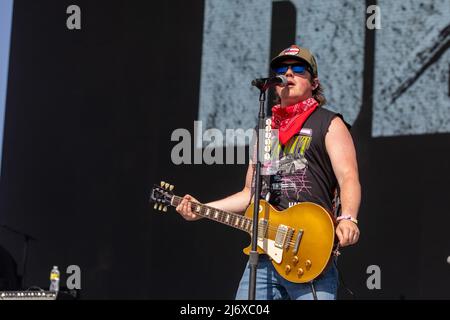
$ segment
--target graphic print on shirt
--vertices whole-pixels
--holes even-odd
[[[305,152],[310,146],[312,138],[312,129],[306,128],[302,128],[299,135],[293,136],[283,149],[278,141],[273,145],[271,155],[271,161],[264,164],[266,172],[270,174],[270,182],[271,188],[268,185],[268,181],[263,181],[263,188],[265,195],[270,189],[274,192],[280,192],[282,196],[294,201],[298,199],[301,193],[306,193],[311,194],[311,183],[307,179],[308,162],[305,156]],[[266,167],[269,165],[270,169]]]

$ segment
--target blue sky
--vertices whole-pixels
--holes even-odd
[[[0,169],[1,166],[4,124],[4,120],[7,88],[8,70],[9,53],[10,45],[11,27],[13,6],[13,0],[1,0],[0,3],[0,147]]]

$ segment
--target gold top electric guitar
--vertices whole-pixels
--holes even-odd
[[[333,250],[335,239],[335,222],[329,213],[322,206],[309,202],[300,203],[282,211],[276,209],[266,201],[261,200],[259,207],[257,240],[258,244],[258,252],[267,254],[271,259],[274,267],[283,278],[295,283],[304,283],[312,280],[319,276],[329,263]],[[244,216],[239,214],[224,211],[195,202],[191,202],[192,211],[198,215],[230,226],[252,234],[253,202],[247,209]],[[173,185],[161,181],[161,186],[154,186],[151,192],[150,201],[154,203],[154,208],[166,212],[169,205],[175,207],[182,201],[182,197],[176,196],[172,193]],[[249,254],[252,245],[244,249],[244,253]]]

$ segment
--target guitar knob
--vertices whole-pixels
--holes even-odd
[[[299,260],[297,256],[294,256],[292,260],[292,262],[295,266],[297,264]]]
[[[167,212],[167,206],[164,206],[162,210],[163,212]]]
[[[298,278],[299,277],[300,277],[304,274],[304,270],[301,268],[300,267],[297,271]]]
[[[166,182],[164,186],[165,189],[168,189],[170,186],[170,184]]]
[[[291,270],[291,266],[290,265],[286,265],[285,270],[285,271],[287,275]]]
[[[164,187],[165,183],[164,181],[161,181],[160,184],[161,187]]]
[[[305,265],[307,270],[309,270],[311,268],[312,262],[310,260],[306,260]]]
[[[161,211],[162,209],[162,204],[159,204],[158,210]]]
[[[158,206],[158,204],[156,202],[154,205],[154,209],[156,210]]]
[[[174,189],[174,185],[170,185],[169,188],[170,192],[171,191]]]

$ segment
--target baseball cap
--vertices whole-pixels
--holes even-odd
[[[292,59],[301,61],[307,63],[310,67],[312,71],[314,77],[318,77],[318,71],[316,59],[309,49],[295,45],[291,45],[291,46],[285,49],[279,53],[279,55],[272,59],[271,64],[270,62],[270,67],[273,68],[282,63],[283,61]]]

